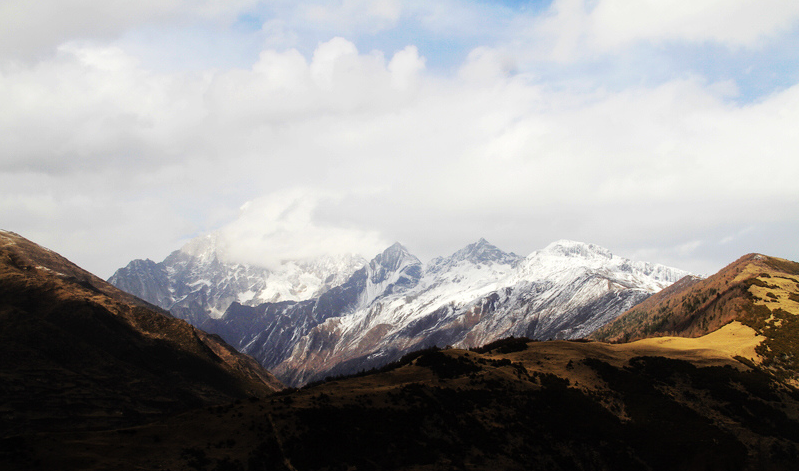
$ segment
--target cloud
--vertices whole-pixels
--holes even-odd
[[[654,41],[690,41],[694,42],[711,41],[733,47],[757,47],[764,41],[796,25],[799,20],[799,4],[789,0],[770,0],[755,2],[740,0],[720,2],[713,0],[702,0],[686,2],[650,1],[629,3],[619,0],[602,0],[590,14],[595,38],[600,48],[612,49],[622,44],[641,40]]]
[[[532,36],[543,43],[550,58],[560,61],[572,61],[584,55],[613,53],[641,43],[660,44],[671,42],[702,43],[709,42],[732,48],[758,48],[796,26],[799,21],[799,4],[791,0],[769,0],[758,2],[743,0],[718,1],[702,0],[678,2],[661,0],[630,2],[622,0],[601,0],[594,2],[583,0],[554,0],[546,16],[529,18]]]
[[[468,56],[465,63],[459,69],[458,74],[460,78],[468,81],[488,83],[494,83],[510,76],[516,71],[516,64],[513,56],[500,50],[484,47],[480,47],[471,51]]]
[[[167,163],[174,152],[182,152],[191,147],[190,142],[179,140],[187,137],[203,116],[201,91],[196,86],[204,86],[202,79],[190,80],[179,75],[156,75],[142,69],[135,59],[117,47],[98,47],[70,43],[60,47],[58,56],[30,67],[20,67],[0,76],[0,103],[0,134],[5,144],[5,152],[0,167],[6,171],[33,170],[45,172],[64,172],[97,167],[136,165],[154,161],[159,165]]]
[[[168,22],[193,21],[199,20],[226,23],[235,19],[239,12],[255,4],[256,0],[141,0],[133,2],[116,2],[85,0],[39,0],[35,2],[24,0],[6,0],[0,4],[0,58],[12,58],[20,60],[43,57],[55,50],[57,46],[74,40],[113,39],[128,30],[144,24],[164,24]]]
[[[237,218],[219,230],[224,257],[231,261],[271,268],[278,267],[283,260],[309,260],[324,256],[358,254],[368,259],[385,249],[389,245],[377,232],[353,227],[340,227],[317,223],[314,212],[322,202],[333,203],[341,196],[309,189],[296,188],[291,190],[279,192],[247,202],[241,208]]]
[[[366,30],[373,33],[393,27],[400,19],[403,9],[403,2],[396,0],[341,0],[339,1],[317,2],[308,2],[300,3],[297,7],[299,18],[307,22],[340,31]]]

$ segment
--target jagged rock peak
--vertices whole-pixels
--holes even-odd
[[[373,259],[372,264],[381,266],[386,269],[392,271],[397,270],[404,266],[414,264],[412,265],[421,264],[421,263],[417,257],[413,255],[402,245],[398,242],[396,242],[386,249],[380,254]]]
[[[482,263],[493,262],[507,264],[513,264],[522,258],[512,253],[507,253],[498,248],[490,243],[485,238],[480,238],[477,242],[473,243],[454,253],[450,258],[453,262],[457,262],[465,260],[475,263]]]
[[[545,253],[570,257],[594,258],[598,257],[610,259],[613,258],[613,254],[607,249],[598,245],[585,243],[566,239],[561,239],[548,245],[543,251]]]

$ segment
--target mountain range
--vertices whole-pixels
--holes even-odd
[[[794,470],[799,457],[799,403],[796,318],[799,314],[799,263],[750,253],[706,280],[689,276],[643,301],[592,334],[615,343],[587,339],[538,341],[514,336],[469,349],[432,347],[412,352],[380,368],[295,389],[282,387],[252,360],[202,331],[94,277],[58,255],[10,232],[0,232],[0,463],[0,470],[205,470],[212,471],[370,469],[414,470],[633,469],[656,470]],[[331,299],[381,300],[413,290],[431,272],[419,271],[397,245],[365,266],[356,290]],[[562,241],[536,255],[584,257],[598,251]],[[315,299],[288,303],[333,307]]]
[[[232,301],[221,316],[211,314],[221,305],[195,303],[199,299],[223,300],[243,297],[234,291],[259,283],[268,290],[269,279],[246,278],[247,284],[234,286],[230,281],[240,272],[254,273],[254,268],[223,264],[210,245],[199,255],[185,248],[158,264],[135,261],[111,277],[110,282],[163,307],[175,306],[173,296],[165,303],[152,293],[167,292],[164,286],[203,286],[181,300],[172,312],[221,337],[240,350],[256,358],[286,384],[300,385],[323,378],[382,366],[412,351],[436,345],[470,348],[512,335],[537,339],[584,337],[658,290],[689,274],[681,270],[617,257],[602,247],[563,239],[525,257],[503,251],[482,239],[446,257],[437,257],[425,265],[398,242],[349,275],[345,282],[309,299],[255,304],[248,293],[246,302]],[[175,268],[175,260],[182,260],[180,267],[193,267],[191,280],[220,280],[217,284],[189,283],[179,276],[190,270]],[[185,299],[190,299],[208,315],[184,315]],[[339,280],[353,265],[342,264],[343,271],[328,277]],[[165,279],[153,289],[149,280]],[[214,293],[228,293],[224,298]]]
[[[160,263],[148,259],[131,261],[127,266],[116,271],[108,280],[112,285],[170,311],[174,315],[198,325],[210,318],[220,317],[231,303],[236,302],[246,305],[257,305],[265,302],[300,301],[316,297],[333,287],[342,283],[356,270],[365,264],[366,260],[356,254],[319,257],[311,260],[284,261],[276,267],[268,268],[238,263],[227,260],[224,240],[218,234],[209,234],[192,240],[180,249],[173,252]]]

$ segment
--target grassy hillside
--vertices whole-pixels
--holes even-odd
[[[765,339],[757,350],[759,357],[754,360],[781,379],[797,383],[799,367],[799,304],[799,264],[787,260],[754,254],[743,257],[706,280],[686,280],[636,306],[593,334],[592,339],[613,342],[624,342],[642,338],[668,335],[690,337],[705,335],[734,320],[750,327]]]

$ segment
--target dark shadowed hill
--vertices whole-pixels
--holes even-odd
[[[75,430],[142,423],[156,417],[210,404],[218,404],[253,395],[265,395],[280,389],[281,385],[251,358],[238,353],[218,338],[207,334],[117,289],[58,255],[15,234],[2,231],[0,235],[0,429],[0,436],[49,430]]]
[[[18,442],[26,454],[19,453],[17,463],[38,461],[41,470],[63,466],[66,457],[86,469],[213,470],[452,470],[793,470],[799,455],[799,392],[774,380],[771,376],[734,360],[722,347],[697,354],[695,348],[674,348],[649,342],[616,345],[571,341],[533,342],[511,338],[478,351],[432,350],[412,354],[374,374],[337,380],[269,397],[202,409],[150,425],[123,430],[79,433],[69,437],[49,433]],[[738,327],[719,335],[752,339]],[[708,346],[719,342],[711,337]]]

